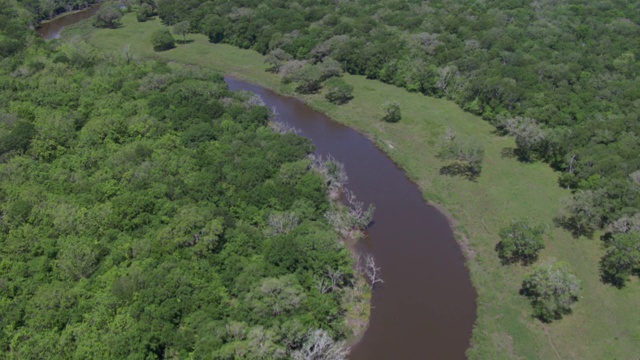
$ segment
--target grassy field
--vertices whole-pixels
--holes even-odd
[[[635,279],[625,288],[621,290],[600,283],[597,262],[603,251],[598,239],[574,239],[566,231],[553,227],[553,218],[559,213],[560,199],[570,194],[558,186],[556,173],[543,163],[524,164],[503,154],[503,149],[514,147],[513,139],[494,135],[492,126],[477,117],[462,111],[452,102],[427,97],[358,76],[346,76],[345,80],[355,87],[355,98],[344,106],[335,106],[325,101],[321,94],[301,97],[310,105],[370,136],[422,189],[425,199],[444,208],[455,221],[455,229],[461,242],[468,242],[468,266],[478,293],[478,316],[468,357],[475,359],[637,359],[640,353],[640,312],[638,308],[640,285]],[[546,240],[547,248],[541,253],[541,262],[552,259],[568,261],[583,284],[583,294],[573,314],[551,324],[544,324],[530,317],[531,310],[527,299],[517,294],[523,278],[529,269],[518,266],[501,266],[494,250],[500,227],[517,217],[526,217],[550,227]],[[174,61],[211,67],[286,94],[292,93],[290,87],[281,85],[278,76],[265,72],[262,55],[226,45],[211,45],[203,35],[189,35],[191,42],[164,53],[153,53],[149,40],[150,34],[163,26],[157,20],[139,24],[133,15],[126,15],[120,28],[94,31],[87,25],[79,25],[63,33],[64,38],[83,37],[98,48],[121,53],[126,46],[137,57],[160,57]],[[435,157],[438,138],[448,126],[461,135],[477,139],[485,148],[485,161],[481,176],[474,183],[462,178],[439,175],[443,163]],[[382,104],[389,100],[399,101],[404,118],[397,124],[382,123]]]

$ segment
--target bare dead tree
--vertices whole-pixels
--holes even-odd
[[[338,269],[333,270],[328,265],[327,270],[327,275],[329,279],[331,282],[331,289],[333,292],[337,288],[338,288],[344,277],[344,274]]]
[[[286,234],[295,228],[299,223],[299,217],[295,213],[291,212],[277,212],[271,214],[268,219],[268,227],[265,232],[269,235],[274,236]]]
[[[384,281],[381,277],[381,268],[376,265],[375,259],[372,254],[366,254],[368,255],[361,256],[359,260],[359,268],[360,272],[365,274],[369,280],[371,288],[373,289],[377,283],[384,283]]]
[[[314,278],[316,281],[316,287],[320,294],[324,294],[328,293],[331,289],[331,285],[330,287],[329,282],[326,278],[319,276],[315,276]]]
[[[296,351],[291,354],[294,360],[346,360],[349,353],[349,350],[343,342],[335,342],[324,329],[316,329],[309,333],[305,342],[301,349]]]
[[[373,215],[375,211],[375,207],[372,203],[365,209],[363,202],[357,200],[356,196],[351,190],[345,189],[344,193],[346,199],[348,203],[349,211],[353,222],[352,226],[361,230],[365,230],[369,225],[373,219]]]
[[[348,181],[348,177],[344,165],[336,160],[333,156],[329,155],[325,157],[321,155],[313,155],[313,154],[308,157],[312,162],[311,168],[324,177],[330,194],[334,194],[339,196],[339,192],[344,188]]]

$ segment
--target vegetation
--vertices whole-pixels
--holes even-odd
[[[400,106],[398,102],[392,101],[391,102],[387,102],[383,105],[385,113],[383,120],[390,123],[395,123],[401,120],[402,116],[401,115]]]
[[[262,358],[346,357],[344,339],[351,334],[345,320],[347,302],[365,294],[355,273],[355,260],[324,217],[332,209],[325,177],[317,172],[308,156],[314,149],[308,140],[291,133],[280,134],[267,127],[273,114],[246,94],[230,92],[219,73],[197,67],[138,60],[96,52],[83,43],[38,42],[34,37],[29,49],[15,53],[0,70],[0,136],[2,140],[0,196],[0,346],[15,358],[131,358],[232,358],[249,355]],[[319,281],[333,284],[319,290]],[[283,228],[277,218],[289,218]]]
[[[513,221],[510,225],[501,229],[499,234],[501,239],[497,246],[498,255],[505,264],[509,264],[517,262],[521,262],[526,265],[530,264],[536,261],[541,250],[545,247],[543,239],[543,235],[545,231],[543,227],[530,224],[528,220],[519,220]]]
[[[146,3],[142,3],[138,8],[136,11],[136,17],[139,22],[144,22],[150,19],[154,16],[154,9],[152,5]]]
[[[154,51],[164,51],[169,50],[175,48],[175,40],[171,34],[168,29],[162,29],[155,32],[151,35],[151,43],[153,46]]]
[[[325,81],[325,86],[327,90],[325,97],[329,102],[336,104],[344,104],[353,98],[353,86],[348,84],[340,78],[333,78]]]
[[[577,301],[580,293],[580,281],[569,271],[568,264],[562,262],[554,264],[548,264],[537,267],[524,281],[522,287],[522,293],[530,298],[534,311],[533,315],[544,321],[548,322],[559,319],[564,315],[571,313],[573,304]]]
[[[539,255],[544,260],[550,256],[569,263],[582,284],[584,294],[571,317],[542,326],[523,314],[529,312],[529,302],[517,293],[529,269],[514,266],[506,272],[494,250],[506,218],[528,218],[535,224],[550,224],[560,211],[559,199],[570,194],[566,187],[558,187],[558,174],[540,162],[521,162],[512,156],[514,144],[512,138],[496,136],[495,128],[447,101],[408,92],[403,89],[359,76],[344,75],[343,80],[354,87],[354,98],[347,104],[339,106],[327,102],[323,92],[298,96],[314,107],[325,112],[335,119],[356,128],[370,136],[422,189],[426,199],[442,205],[456,221],[457,236],[465,251],[473,282],[479,294],[477,317],[469,357],[473,359],[527,357],[560,358],[629,358],[640,352],[639,344],[634,338],[640,314],[635,310],[640,290],[634,283],[621,290],[603,283],[597,263],[604,253],[599,241],[575,241],[567,231],[554,227],[549,228],[547,247]],[[139,25],[133,17],[124,17],[125,28],[112,31],[92,31],[83,25],[65,30],[63,37],[70,38],[85,35],[94,46],[119,54],[129,44],[137,56],[159,56],[171,61],[208,66],[287,94],[294,94],[294,84],[282,84],[279,76],[266,71],[265,58],[256,53],[224,44],[211,45],[207,36],[192,34],[188,36],[195,44],[176,51],[155,54],[148,42],[150,33],[164,27],[156,20]],[[485,150],[481,176],[471,182],[464,177],[441,176],[441,169],[449,163],[436,157],[440,149],[440,138],[449,127],[462,139],[472,139]],[[383,116],[380,105],[391,98],[397,100],[402,107],[403,121],[396,124],[388,124],[379,120]]]
[[[640,189],[628,177],[640,168],[640,132],[637,119],[637,102],[640,86],[637,81],[640,13],[631,10],[633,2],[607,0],[595,3],[591,1],[557,2],[538,1],[527,7],[511,0],[489,2],[438,0],[425,4],[408,1],[375,0],[364,3],[321,1],[302,1],[293,6],[284,6],[277,0],[245,1],[241,5],[229,0],[180,2],[173,0],[158,0],[158,12],[164,24],[171,25],[188,19],[195,30],[205,35],[214,43],[225,43],[266,54],[277,50],[289,55],[293,63],[308,62],[316,64],[327,58],[335,59],[350,74],[362,75],[424,94],[453,100],[469,112],[480,115],[516,138],[518,156],[523,161],[544,160],[562,174],[560,184],[575,191],[599,191],[604,201],[598,207],[604,216],[593,228],[602,229],[622,217],[640,213]],[[577,236],[592,235],[591,228],[569,228]]]
[[[98,11],[94,17],[93,23],[95,27],[102,28],[113,28],[119,25],[119,22],[122,17],[120,10],[116,4],[111,2],[108,2],[101,7]]]
[[[606,252],[601,261],[601,269],[604,280],[620,287],[624,285],[628,280],[629,276],[640,271],[640,232],[629,232],[625,233],[620,233],[613,235],[606,245]]]
[[[184,21],[179,23],[178,23],[173,26],[173,32],[177,35],[182,37],[183,39],[183,44],[186,44],[186,35],[191,31],[190,22],[188,21]]]
[[[461,140],[459,136],[452,129],[448,128],[445,133],[441,138],[440,149],[437,156],[445,160],[452,160],[456,161],[455,163],[442,167],[440,173],[448,175],[463,175],[468,178],[473,180],[480,175],[482,168],[482,163],[484,156],[484,148],[477,141],[471,140]]]

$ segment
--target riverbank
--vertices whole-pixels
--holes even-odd
[[[478,293],[478,312],[469,357],[478,359],[523,358],[565,358],[574,359],[631,358],[640,352],[640,314],[636,309],[640,293],[636,279],[622,291],[600,283],[596,260],[602,253],[599,240],[574,239],[566,232],[553,226],[552,220],[558,213],[561,198],[570,194],[557,186],[557,175],[544,163],[525,164],[505,155],[504,149],[515,147],[512,139],[495,136],[491,126],[477,117],[464,112],[451,102],[430,98],[359,76],[345,76],[345,80],[353,86],[355,98],[344,106],[335,106],[325,101],[321,94],[300,97],[307,103],[341,122],[357,129],[373,139],[420,187],[426,200],[444,206],[455,220],[458,239],[467,238],[470,251],[467,264]],[[558,322],[546,325],[530,317],[529,303],[517,293],[527,269],[517,266],[503,267],[494,252],[500,227],[517,217],[525,217],[552,226],[546,241],[547,247],[541,255],[542,260],[553,258],[570,262],[583,284],[583,296],[578,303],[575,313]],[[157,20],[138,24],[132,14],[123,18],[123,28],[94,31],[88,27],[76,29],[63,36],[85,35],[88,41],[99,48],[121,52],[127,44],[131,55],[142,57],[160,57],[168,60],[207,66],[286,94],[292,94],[291,86],[282,85],[277,76],[266,72],[262,56],[252,51],[242,50],[226,45],[211,45],[201,34],[187,37],[194,42],[163,53],[154,53],[148,40],[151,33],[162,26]],[[440,175],[440,169],[444,164],[434,156],[437,151],[437,139],[447,126],[464,136],[472,136],[485,146],[485,161],[482,174],[475,183],[459,178]],[[399,101],[404,119],[395,125],[382,122],[382,104],[389,100]]]

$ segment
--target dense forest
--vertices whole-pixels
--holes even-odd
[[[99,54],[83,43],[44,42],[25,26],[29,17],[20,17],[18,8],[2,7],[2,32],[20,35],[31,46],[4,47],[0,77],[0,335],[2,357],[26,359],[77,358],[151,359],[156,358],[307,358],[308,352],[346,354],[341,341],[351,334],[344,315],[366,286],[354,272],[354,259],[326,218],[327,212],[336,211],[327,194],[331,185],[318,169],[318,160],[307,156],[314,150],[308,139],[269,127],[274,115],[252,94],[230,92],[220,75],[207,70],[156,61],[131,61],[124,56]]]
[[[437,0],[428,2],[400,0],[339,2],[331,1],[299,1],[159,0],[157,11],[163,22],[171,25],[188,19],[194,31],[208,35],[212,42],[224,42],[263,53],[288,54],[292,59],[318,63],[328,58],[338,61],[344,70],[433,96],[446,97],[495,124],[499,131],[516,136],[518,148],[514,154],[524,161],[545,160],[562,173],[560,185],[578,191],[561,220],[578,235],[589,234],[627,216],[633,216],[640,207],[639,175],[640,163],[640,121],[638,117],[640,92],[638,52],[640,48],[640,5],[636,2],[619,0],[591,1],[525,1],[503,0],[490,2]]]

